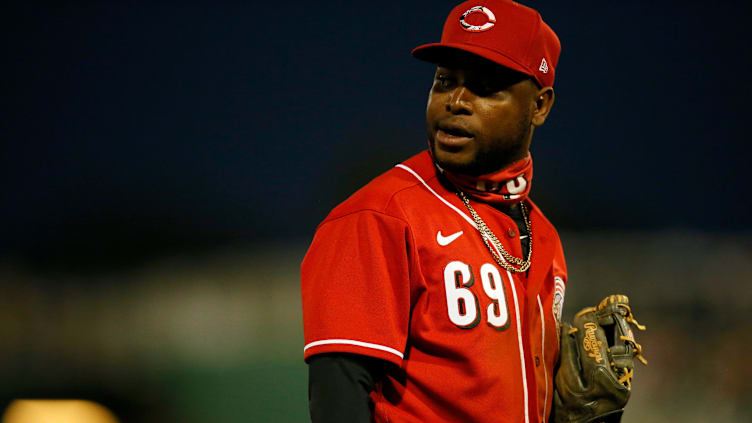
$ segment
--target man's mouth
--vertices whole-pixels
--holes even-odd
[[[455,125],[441,125],[440,124],[435,136],[437,142],[449,147],[459,147],[471,141],[475,136],[463,128]]]

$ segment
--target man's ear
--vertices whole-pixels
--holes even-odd
[[[554,99],[555,97],[553,87],[545,87],[538,90],[538,91],[535,97],[535,105],[531,121],[533,125],[537,127],[542,125],[545,121],[554,103]]]

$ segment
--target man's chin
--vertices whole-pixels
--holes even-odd
[[[524,157],[527,153],[527,149],[521,149],[513,151],[503,151],[483,152],[473,149],[460,149],[456,151],[448,150],[440,146],[432,145],[432,151],[435,162],[442,168],[453,173],[462,174],[472,176],[479,176],[500,170],[511,163]]]
[[[434,159],[441,168],[454,173],[468,174],[472,174],[476,164],[475,155],[466,151],[452,152],[439,149],[434,149]]]

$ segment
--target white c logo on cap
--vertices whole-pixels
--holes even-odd
[[[492,11],[487,8],[483,6],[474,6],[466,11],[460,18],[460,23],[463,29],[467,31],[474,32],[480,32],[485,31],[493,27],[496,21],[495,16]],[[469,24],[465,20],[466,17],[475,12],[483,13],[487,17],[487,21],[485,24],[478,26]]]

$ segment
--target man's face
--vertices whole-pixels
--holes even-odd
[[[438,66],[428,100],[426,113],[427,133],[434,158],[441,167],[451,171],[472,175],[480,175],[498,170],[510,163],[525,157],[529,148],[532,132],[531,119],[536,108],[535,101],[538,91],[536,84],[526,76],[488,61],[470,56],[447,61]]]

